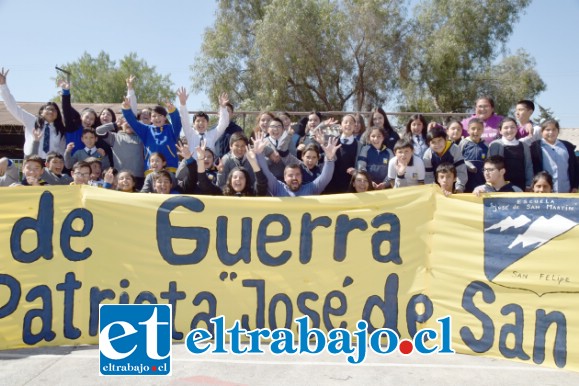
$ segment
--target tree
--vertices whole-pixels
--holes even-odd
[[[514,102],[524,96],[531,99],[546,87],[534,69],[534,61],[525,51],[519,51],[516,56],[508,57],[498,64],[495,62],[512,32],[513,26],[531,0],[488,0],[479,2],[459,0],[439,0],[423,2],[416,7],[412,40],[413,52],[410,59],[408,78],[403,79],[403,89],[402,108],[420,107],[422,111],[433,110],[441,112],[464,111],[472,107],[477,96],[490,93],[498,101],[497,112],[506,113]]]
[[[126,87],[125,80],[131,73],[137,77],[134,83],[139,102],[148,103],[158,103],[172,98],[174,94],[171,90],[172,84],[168,75],[163,76],[156,73],[155,66],[149,66],[144,60],[140,60],[135,53],[130,53],[120,60],[118,65],[102,50],[96,58],[85,52],[76,62],[68,63],[60,67],[71,73],[71,93],[73,102],[92,103],[120,103],[126,94]]]
[[[308,110],[314,109],[341,110],[347,107],[360,109],[384,103],[395,92],[404,44],[404,21],[402,9],[397,1],[359,0],[328,1],[306,0],[281,0],[245,2],[230,0],[220,2],[216,25],[205,33],[201,56],[192,65],[194,89],[207,91],[211,98],[222,90],[231,90],[245,108],[291,109]]]

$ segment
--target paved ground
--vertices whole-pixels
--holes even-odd
[[[422,356],[418,355],[404,356],[396,354],[386,356],[370,355],[362,365],[349,365],[342,356],[321,355],[315,356],[275,356],[271,354],[238,356],[213,354],[194,356],[188,352],[182,344],[174,344],[173,349],[173,375],[169,377],[102,377],[98,375],[99,352],[97,346],[69,347],[0,351],[0,385],[133,385],[207,385],[218,386],[251,385],[407,385],[425,384],[429,386],[444,385],[579,385],[579,373],[569,371],[544,368],[529,364],[521,364],[509,361],[463,355],[441,356]]]

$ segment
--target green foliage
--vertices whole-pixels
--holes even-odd
[[[539,112],[538,123],[542,123],[547,120],[558,120],[553,111],[549,108],[544,107],[538,104],[537,103],[537,107],[539,108]]]
[[[497,113],[507,113],[515,101],[524,97],[532,99],[546,87],[534,67],[534,60],[524,51],[501,58],[506,43],[516,22],[531,0],[423,0],[407,17],[405,5],[415,1],[381,0],[220,0],[215,25],[205,32],[201,53],[192,66],[193,90],[207,92],[213,101],[221,91],[227,91],[240,108],[256,110],[366,110],[396,101],[403,111],[463,112],[471,108],[480,94],[491,94],[497,102]]]
[[[101,51],[96,58],[85,52],[77,61],[60,66],[71,73],[71,93],[73,102],[90,103],[121,103],[126,93],[126,85],[125,81],[131,73],[137,77],[133,83],[140,103],[157,103],[173,97],[172,84],[168,75],[163,76],[156,73],[155,66],[149,66],[144,60],[140,60],[135,53],[130,53],[117,63],[111,59],[107,53]]]

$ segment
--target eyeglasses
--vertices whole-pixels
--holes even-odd
[[[497,168],[485,168],[484,167],[483,172],[487,172],[489,173],[493,172],[497,170]]]

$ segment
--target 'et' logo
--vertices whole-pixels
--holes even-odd
[[[99,340],[100,362],[99,367],[101,375],[159,375],[164,376],[171,375],[172,325],[172,309],[170,304],[155,305],[137,304],[130,304],[101,304],[99,310]]]
[[[494,283],[505,287],[528,290],[541,296],[547,293],[558,293],[579,292],[579,266],[576,262],[577,241],[579,237],[579,200],[575,199],[548,197],[530,197],[526,198],[484,198],[484,269],[486,277]]]

